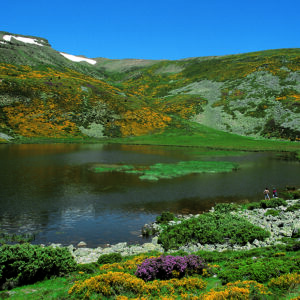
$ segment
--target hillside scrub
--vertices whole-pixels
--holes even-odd
[[[164,134],[169,135],[169,130],[177,130],[188,131],[182,135],[201,134],[191,121],[223,131],[249,136],[282,139],[299,141],[299,110],[300,84],[299,49],[281,49],[218,57],[193,58],[175,61],[134,61],[122,60],[114,61],[98,59],[94,66],[83,63],[71,62],[49,46],[47,41],[44,48],[25,45],[14,41],[10,43],[0,44],[0,132],[23,142],[22,137],[33,137],[58,139],[65,138],[118,138]],[[177,145],[185,145],[184,139],[178,140]],[[213,134],[210,139],[218,139]]]

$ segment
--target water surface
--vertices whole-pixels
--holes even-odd
[[[211,157],[200,155],[195,148],[151,146],[56,144],[47,145],[0,145],[0,230],[14,233],[36,232],[36,243],[61,243],[65,245],[76,244],[83,240],[91,247],[101,246],[126,241],[131,244],[142,243],[148,241],[140,236],[142,225],[154,221],[157,215],[167,210],[177,213],[196,213],[210,209],[217,202],[243,202],[260,200],[265,187],[281,189],[288,185],[300,185],[299,162],[279,160],[275,153],[246,153],[240,156]],[[196,159],[233,161],[239,163],[240,167],[236,172],[213,174],[194,174],[178,178],[161,180],[153,182],[140,180],[137,175],[113,172],[109,173],[93,173],[90,168],[96,163],[149,165],[160,162],[167,163]]]

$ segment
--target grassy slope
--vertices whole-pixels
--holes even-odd
[[[98,59],[99,63],[94,66],[83,63],[75,63],[66,59],[48,45],[43,47],[16,42],[0,46],[0,144],[6,141],[1,133],[19,138],[16,142],[50,142],[58,138],[64,141],[103,142],[100,137],[114,137],[110,142],[207,147],[219,149],[293,151],[300,153],[299,146],[295,143],[256,140],[224,132],[232,130],[234,122],[237,128],[245,126],[243,133],[257,121],[257,134],[286,139],[299,139],[299,127],[296,116],[299,109],[297,76],[300,66],[300,49],[283,49],[217,57],[194,58],[176,61],[155,61],[123,60],[113,61],[105,59]],[[278,90],[266,89],[266,95],[256,80],[254,86],[245,83],[245,78],[262,71],[264,84],[269,85],[269,77],[275,80]],[[268,114],[279,115],[286,110],[290,115],[287,127],[282,127],[280,120],[270,118]],[[222,131],[191,122],[192,119],[217,128],[221,127]],[[248,94],[255,93],[253,102],[246,105]],[[292,75],[296,77],[294,81],[284,81]],[[234,108],[238,102],[245,106]],[[282,123],[289,118],[282,115]],[[246,123],[253,117],[252,125]],[[201,113],[205,118],[200,120]]]
[[[298,142],[281,141],[264,139],[254,139],[220,131],[198,124],[194,123],[192,128],[182,129],[170,129],[163,131],[165,132],[145,136],[131,137],[119,139],[113,139],[109,141],[111,142],[133,144],[164,145],[200,147],[208,148],[232,150],[255,151],[291,151],[296,152],[300,151],[300,146]]]
[[[245,125],[243,132],[247,131],[247,120],[253,119],[255,124],[257,119],[259,126],[252,132],[269,136],[295,139],[298,135],[297,120],[288,121],[287,128],[280,125],[296,114],[299,108],[297,89],[298,89],[296,72],[300,69],[300,49],[282,49],[219,57],[194,58],[176,61],[152,61],[124,60],[114,61],[98,58],[99,63],[94,66],[83,63],[75,63],[66,59],[48,45],[44,47],[28,45],[21,42],[16,42],[0,46],[0,59],[1,63],[0,74],[0,131],[6,134],[36,137],[70,137],[87,135],[91,137],[104,136],[113,137],[142,136],[165,131],[168,143],[172,144],[175,139],[170,137],[175,129],[180,129],[179,135],[190,135],[190,131],[195,131],[195,137],[186,139],[188,144],[195,145],[197,137],[204,130],[189,123],[190,119],[203,114],[207,118],[196,122],[210,123],[224,130],[235,130],[233,126]],[[244,103],[248,98],[249,91],[239,88],[247,76],[257,72],[266,72],[266,80],[275,79],[280,86],[277,91],[269,88],[266,101],[260,86],[246,84],[246,88],[258,91],[250,105]],[[268,118],[273,109],[279,110],[281,119]],[[47,123],[48,130],[32,130],[31,126],[42,128]],[[185,144],[186,140],[182,137],[177,139],[176,143]],[[285,81],[292,72],[296,79]],[[234,108],[236,101],[241,101],[243,106]],[[212,113],[216,115],[216,120],[211,120],[208,113]],[[223,112],[222,120],[214,112]],[[19,114],[26,115],[25,120],[19,120]],[[290,117],[285,116],[281,111],[289,111]],[[152,137],[158,142],[159,136]],[[245,120],[241,114],[248,115]],[[49,104],[55,105],[49,109]],[[83,126],[84,130],[77,130]]]

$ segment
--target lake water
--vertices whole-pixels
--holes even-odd
[[[108,145],[94,144],[47,144],[45,145],[0,145],[0,230],[12,233],[36,233],[35,243],[62,243],[63,245],[76,244],[81,241],[85,241],[89,248],[126,241],[130,244],[145,243],[147,239],[140,237],[143,224],[154,221],[156,216],[167,210],[176,213],[196,213],[210,209],[217,202],[236,202],[257,201],[263,198],[262,192],[265,187],[281,189],[288,185],[300,185],[300,162],[280,160],[275,153],[247,153],[241,156],[211,157],[201,157],[195,148],[150,146]],[[170,163],[187,160],[197,160],[201,158],[207,160],[225,160],[238,162],[240,167],[236,172],[217,174],[194,174],[172,179],[166,179],[153,182],[140,180],[137,175],[112,172],[108,173],[93,173],[90,166],[97,163],[150,165],[159,162]]]

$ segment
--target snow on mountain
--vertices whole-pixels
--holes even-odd
[[[79,62],[84,61],[90,64],[96,64],[96,61],[95,60],[81,57],[72,55],[71,54],[67,54],[62,52],[59,53],[68,59],[75,62]]]
[[[44,46],[35,39],[26,37],[15,36],[9,35],[5,35],[4,34],[3,39],[6,41],[10,42],[12,38],[22,42],[25,43],[34,44],[40,46]]]

